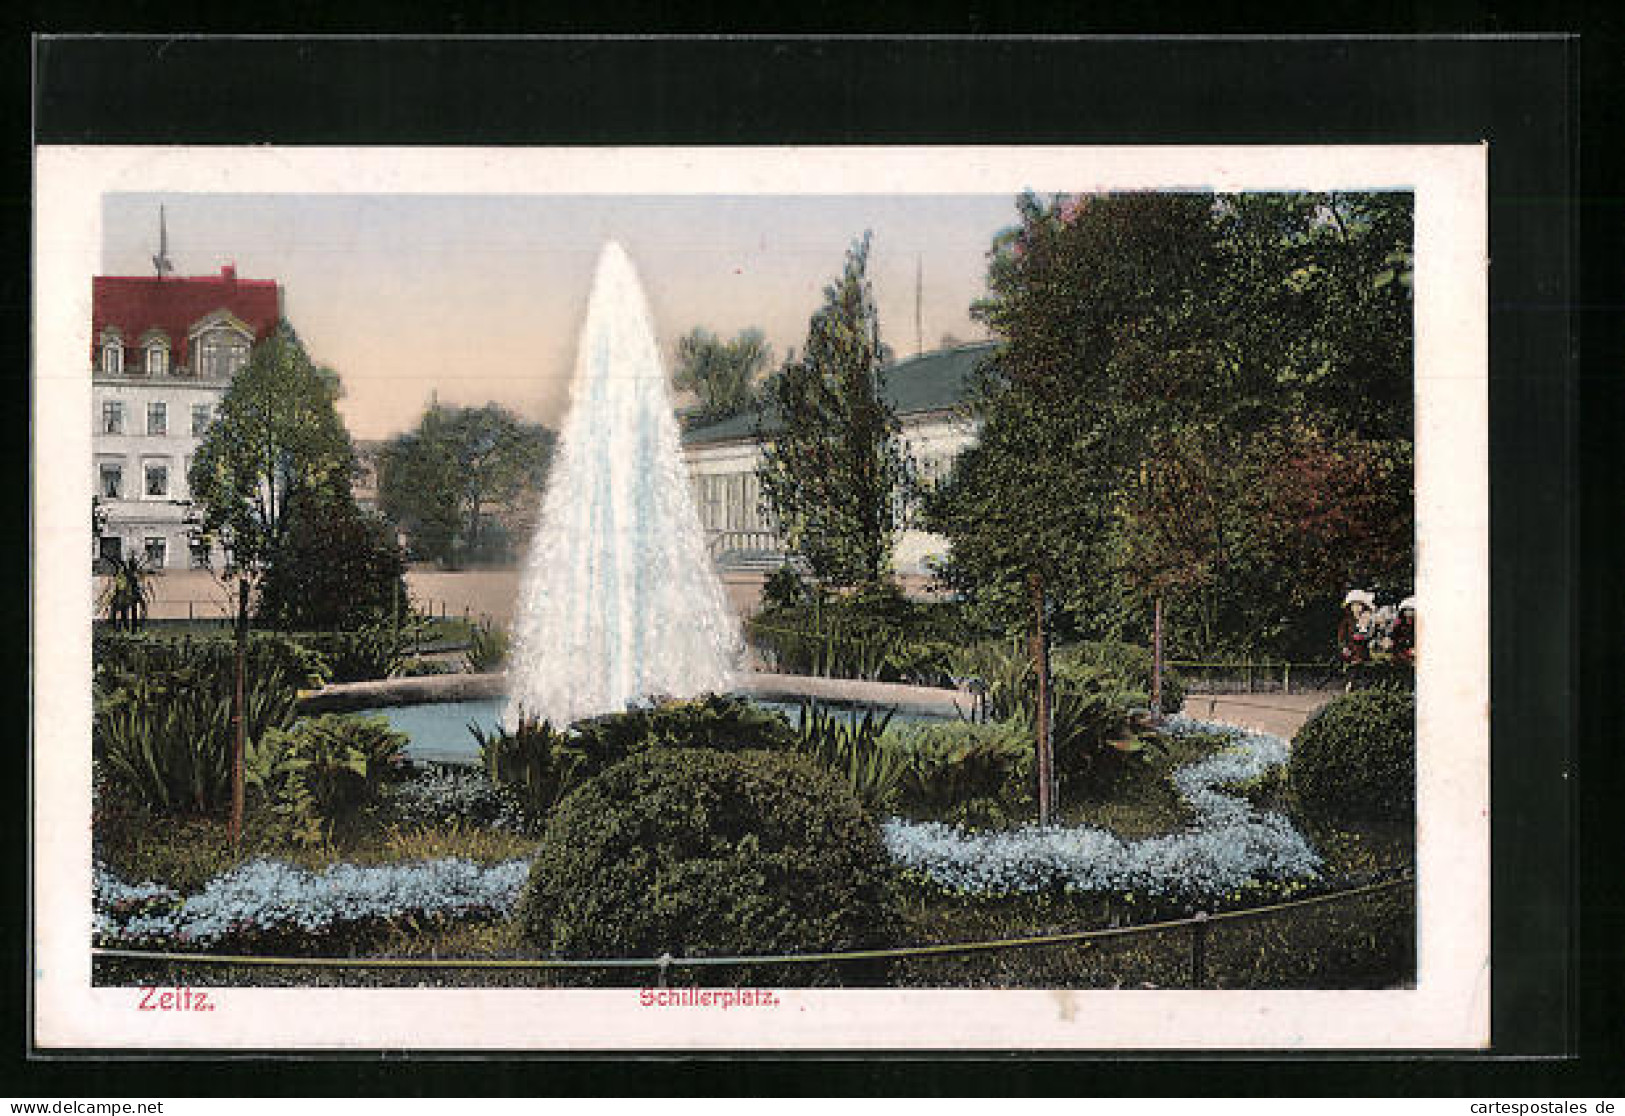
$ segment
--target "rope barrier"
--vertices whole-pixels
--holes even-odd
[[[930,945],[787,955],[757,955],[675,958],[667,954],[657,958],[556,959],[488,959],[281,957],[93,948],[93,958],[272,967],[387,969],[442,968],[485,969],[607,969],[641,968],[661,971],[677,968],[843,962],[937,956],[1069,944],[1086,944],[1096,941],[1255,918],[1286,910],[1335,902],[1404,885],[1415,881],[1409,870],[1394,878],[1358,887],[1265,906],[1129,926],[1026,937]]]

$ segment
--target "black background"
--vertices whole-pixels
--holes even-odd
[[[960,1059],[642,1058],[625,1067],[599,1059],[413,1060],[375,1055],[337,1059],[24,1061],[26,1013],[14,1012],[12,1096],[324,1093],[806,1092],[1018,1093],[1062,1090],[1137,1094],[1469,1092],[1492,1096],[1620,1094],[1618,812],[1608,806],[1620,739],[1605,713],[1618,671],[1602,654],[1582,654],[1582,636],[1610,648],[1624,628],[1614,553],[1625,504],[1609,483],[1620,400],[1617,357],[1620,195],[1601,186],[1601,166],[1620,137],[1615,29],[1592,18],[1584,38],[1454,39],[913,39],[641,40],[17,38],[1,78],[33,104],[35,143],[534,144],[1279,143],[1488,142],[1491,155],[1491,334],[1494,1043],[1502,1059],[1414,1056],[1292,1060],[1005,1057]],[[1413,7],[1389,31],[1505,31],[1505,21],[1484,10]],[[27,135],[6,164],[11,259],[27,261]],[[28,801],[18,746],[8,893],[22,922]],[[939,32],[1065,30],[1054,11],[1029,9],[1025,26],[983,14],[936,19]],[[440,11],[434,31],[474,31],[504,26],[507,11]],[[293,7],[284,24],[339,33],[356,14]],[[26,265],[0,292],[0,309],[27,334]],[[1537,30],[1579,30],[1586,14],[1552,9]],[[80,29],[92,24],[68,6],[32,29]],[[19,924],[7,968],[19,993],[27,970]],[[153,10],[139,4],[120,15],[124,30],[157,27]],[[610,18],[651,29],[661,18],[632,4]],[[26,579],[14,580],[14,616],[27,612]],[[26,677],[26,649],[8,649],[13,676]],[[13,364],[18,400],[27,392],[25,354]],[[1228,12],[1207,10],[1228,31],[1250,29]],[[16,440],[13,476],[25,475],[26,438]],[[1598,346],[1580,373],[1576,337]],[[1580,275],[1582,242],[1597,270]],[[1581,488],[1583,461],[1598,479]]]

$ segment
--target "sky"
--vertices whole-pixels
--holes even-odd
[[[699,325],[727,337],[749,326],[763,329],[778,361],[790,347],[800,350],[825,286],[839,275],[847,246],[867,229],[873,233],[870,267],[884,341],[901,357],[916,352],[916,270],[920,275],[920,330],[925,349],[987,337],[968,309],[984,292],[988,250],[995,234],[1016,220],[1013,196],[530,196],[121,194],[103,197],[103,275],[151,275],[160,204],[166,211],[169,256],[178,275],[207,275],[233,262],[241,279],[277,279],[284,288],[284,311],[315,360],[338,371],[345,392],[339,408],[354,438],[384,439],[414,426],[432,396],[447,405],[502,404],[533,420],[560,425],[594,264],[605,240],[619,239],[639,271],[668,363],[677,338]]]

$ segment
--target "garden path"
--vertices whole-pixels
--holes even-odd
[[[1271,734],[1289,741],[1308,718],[1338,694],[1337,690],[1295,694],[1265,693],[1221,693],[1188,695],[1181,711],[1184,716],[1197,720],[1212,721]]]

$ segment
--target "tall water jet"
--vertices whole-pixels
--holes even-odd
[[[569,407],[518,599],[505,721],[514,727],[522,713],[560,726],[658,695],[682,697],[730,690],[743,642],[709,556],[681,454],[672,401],[645,299],[629,257],[614,241],[601,251],[579,344]]]

